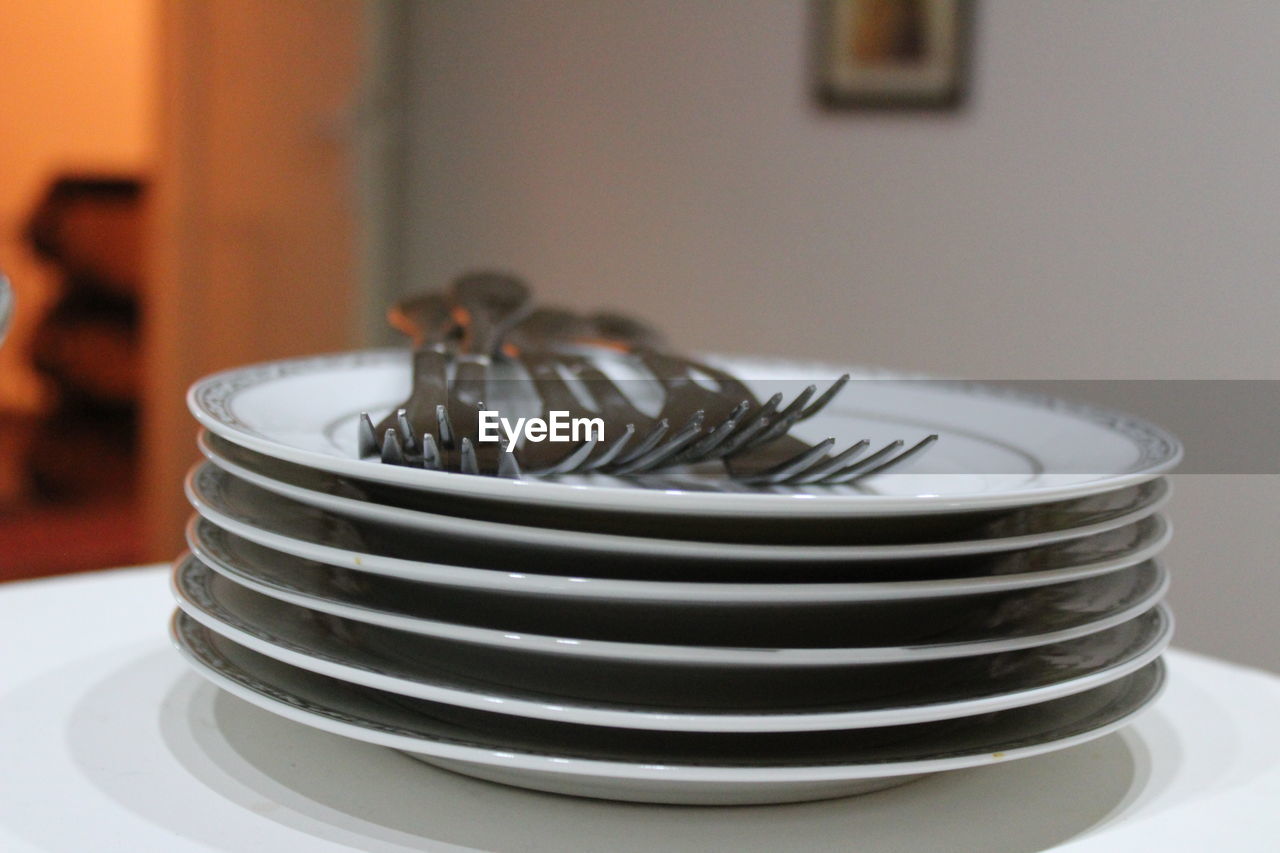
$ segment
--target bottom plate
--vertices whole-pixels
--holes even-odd
[[[276,661],[222,638],[180,613],[171,624],[175,642],[197,671],[215,684],[264,709],[312,727],[354,739],[398,749],[437,766],[465,774],[532,789],[599,798],[674,804],[754,804],[822,799],[877,790],[932,773],[1005,761],[1049,752],[1097,738],[1122,726],[1158,696],[1166,675],[1159,660],[1128,676],[1090,691],[1036,705],[953,720],[847,731],[773,734],[718,734],[629,731],[527,719],[437,705],[339,681]]]

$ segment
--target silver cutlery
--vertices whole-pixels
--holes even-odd
[[[413,390],[407,402],[375,426],[364,412],[359,425],[359,455],[380,457],[383,463],[512,477],[598,472],[626,477],[720,461],[729,477],[748,486],[852,483],[901,464],[927,450],[939,438],[933,434],[908,447],[899,439],[872,452],[866,439],[833,454],[834,437],[811,445],[788,434],[791,427],[821,411],[849,381],[846,373],[820,394],[812,384],[784,406],[782,393],[761,403],[741,381],[724,371],[662,351],[662,336],[647,325],[621,315],[602,313],[586,317],[556,308],[531,309],[529,288],[517,279],[499,273],[468,275],[454,284],[447,295],[427,294],[398,303],[388,315],[392,324],[414,341]],[[521,367],[536,393],[543,421],[554,412],[602,420],[606,434],[569,447],[523,442],[518,448],[501,438],[497,445],[479,441],[479,414],[499,362]],[[594,345],[618,350],[633,359],[662,387],[662,405],[656,416],[646,415],[582,349]]]

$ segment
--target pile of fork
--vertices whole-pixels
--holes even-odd
[[[811,384],[784,406],[781,392],[761,403],[742,381],[722,370],[666,351],[662,336],[643,323],[615,314],[580,315],[561,309],[534,306],[530,289],[518,279],[501,273],[476,273],[459,278],[445,293],[428,293],[402,301],[390,309],[390,323],[413,340],[412,388],[407,400],[376,425],[366,412],[359,421],[359,452],[362,458],[380,458],[383,463],[439,470],[510,477],[597,473],[630,477],[718,463],[732,480],[746,485],[849,484],[898,465],[927,449],[938,438],[934,434],[907,448],[900,439],[870,453],[870,442],[863,439],[836,453],[834,436],[811,445],[788,434],[791,427],[821,411],[849,381],[844,374],[821,393]],[[533,391],[544,420],[554,411],[604,421],[604,433],[575,444],[479,442],[479,415],[498,377],[514,376]],[[601,347],[624,355],[650,378],[644,381],[661,401],[656,414],[646,414],[620,382],[607,375],[590,353]]]

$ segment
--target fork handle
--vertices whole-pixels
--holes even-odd
[[[395,329],[410,338],[415,349],[442,343],[449,338],[453,326],[448,299],[441,293],[425,293],[398,301],[387,312],[388,323]]]
[[[485,272],[467,275],[454,282],[449,293],[451,319],[461,333],[459,349],[464,354],[490,356],[497,354],[507,333],[532,311],[531,292],[527,285],[515,277],[501,273]]]

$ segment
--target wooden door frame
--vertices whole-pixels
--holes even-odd
[[[340,350],[386,340],[382,318],[388,298],[399,288],[395,246],[403,152],[400,130],[407,9],[395,0],[273,0],[269,4],[252,0],[159,0],[157,153],[149,208],[152,249],[144,311],[145,385],[142,426],[142,491],[147,555],[168,560],[182,547],[181,531],[190,510],[182,496],[181,479],[195,459],[195,423],[185,407],[185,391],[194,379],[218,369],[285,356]]]

